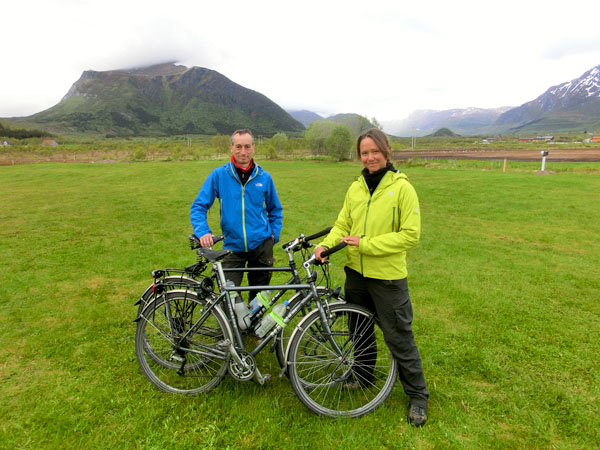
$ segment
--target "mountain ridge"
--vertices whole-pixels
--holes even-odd
[[[27,117],[2,119],[9,123],[23,127],[41,129],[57,134],[68,132],[83,133],[89,132],[117,136],[192,134],[228,134],[236,128],[251,128],[256,134],[271,135],[281,131],[289,134],[300,133],[315,120],[338,121],[358,130],[363,129],[369,120],[354,114],[339,114],[325,118],[308,110],[286,111],[262,94],[242,86],[213,70],[195,66],[190,68],[170,62],[149,66],[103,71],[88,70],[75,82],[57,105]],[[463,136],[473,135],[553,133],[568,131],[600,130],[600,64],[586,71],[582,76],[546,89],[540,96],[517,107],[483,108],[476,107],[445,110],[415,110],[404,120],[382,121],[383,128],[390,134],[400,136],[421,136],[431,134],[443,127]]]
[[[477,134],[491,127],[497,118],[512,107],[505,106],[497,108],[480,108],[472,107],[463,109],[459,108],[447,110],[414,110],[406,119],[395,121],[382,121],[385,130],[392,135],[401,136],[424,136],[432,134],[442,128],[447,128],[460,135],[470,135]]]
[[[300,132],[305,128],[279,106],[262,94],[237,84],[218,72],[207,68],[178,66],[170,63],[145,67],[105,71],[84,71],[58,104],[46,110],[27,117],[19,122],[45,126],[53,131],[95,132],[125,136],[135,135],[212,134],[222,133],[229,134],[237,128],[250,128],[257,134],[271,135],[280,131],[289,132]]]
[[[534,99],[504,113],[497,119],[494,125],[498,127],[506,127],[512,130],[541,130],[546,127],[579,128],[587,126],[594,126],[594,115],[596,124],[600,122],[600,64],[585,72],[579,77],[549,88],[542,94]]]

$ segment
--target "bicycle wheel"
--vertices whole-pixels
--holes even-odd
[[[312,309],[314,305],[308,304],[301,309],[288,323],[286,327],[281,330],[276,340],[275,351],[278,362],[281,368],[285,368],[285,355],[289,344],[289,340],[294,330],[298,324]],[[305,293],[301,291],[293,295],[289,300],[289,310],[293,309],[304,297]],[[321,286],[317,286],[318,297],[324,301],[327,297],[329,290],[325,287]],[[339,302],[343,303],[345,301],[344,297],[341,293],[337,299],[332,298],[328,299],[330,304],[336,304],[333,302]],[[287,374],[287,369],[285,373]]]
[[[159,364],[168,369],[179,370],[181,363],[176,355],[169,355],[169,359],[165,359],[164,355],[160,352],[155,351],[152,345],[148,340],[144,340],[144,349],[146,353],[155,363]],[[182,310],[179,314],[176,313],[172,320],[173,328],[180,331],[180,335],[184,333],[182,326],[179,324],[183,323],[181,317],[184,313]],[[207,302],[216,301],[216,296],[212,295],[209,300],[207,295],[197,298],[204,306]],[[181,295],[189,296],[191,292],[192,295],[197,295],[196,292],[192,292],[186,289],[184,290],[179,289],[178,291]],[[150,309],[145,313],[151,316],[154,312],[154,309]],[[185,314],[191,319],[193,317],[188,310]],[[186,367],[189,369],[194,364],[190,361]],[[164,319],[167,320],[165,308],[164,315]],[[140,318],[140,320],[144,320],[146,316]],[[191,309],[196,308],[193,305]],[[159,299],[161,295],[156,298]],[[193,303],[194,305],[198,303]],[[150,301],[149,304],[153,301]]]
[[[220,310],[213,309],[201,324],[194,325],[204,313],[206,302],[198,297],[196,293],[186,290],[172,290],[162,294],[147,306],[141,314],[136,330],[135,345],[137,359],[144,374],[153,384],[163,391],[180,394],[198,394],[216,387],[227,372],[229,355],[223,343],[228,337],[228,328]],[[181,338],[187,333],[185,339]]]
[[[336,304],[330,306],[330,314],[327,322],[331,332],[326,332],[319,313],[316,309],[302,322],[291,340],[287,363],[290,381],[295,392],[301,401],[314,413],[327,416],[344,416],[359,417],[372,411],[382,404],[392,391],[397,375],[397,364],[383,340],[383,334],[373,314],[365,308],[351,304]]]

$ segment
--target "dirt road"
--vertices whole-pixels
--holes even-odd
[[[423,159],[455,159],[478,160],[504,160],[504,159],[516,161],[541,161],[542,157],[539,150],[524,150],[490,151],[482,150],[478,151],[468,150],[456,150],[417,151],[393,151],[393,159],[400,160],[416,157]],[[546,161],[596,162],[600,162],[600,149],[583,149],[549,148]]]

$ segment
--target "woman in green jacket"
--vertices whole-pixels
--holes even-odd
[[[395,170],[390,160],[391,150],[387,136],[380,130],[372,128],[360,135],[357,142],[357,154],[364,166],[361,176],[351,185],[346,194],[343,206],[330,233],[314,252],[317,259],[322,262],[321,252],[341,242],[347,243],[347,254],[345,292],[346,301],[364,306],[376,313],[386,342],[399,366],[399,377],[410,400],[407,422],[421,427],[427,419],[426,415],[429,393],[426,386],[420,355],[415,342],[411,326],[413,315],[407,284],[406,251],[416,245],[420,236],[420,212],[417,194],[405,175]],[[360,368],[354,372],[356,387],[368,385],[372,379],[369,361],[361,361]],[[361,348],[375,343],[360,343]]]

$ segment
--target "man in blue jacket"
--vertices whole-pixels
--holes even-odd
[[[253,155],[255,148],[252,132],[248,129],[235,130],[231,137],[231,161],[212,171],[205,181],[191,208],[191,218],[194,234],[198,236],[203,247],[213,246],[212,233],[207,222],[207,214],[217,197],[220,203],[220,219],[221,231],[225,235],[224,248],[234,251],[223,260],[223,268],[262,267],[272,266],[274,261],[273,254],[273,245],[279,241],[283,219],[282,208],[271,175],[253,161]],[[248,272],[248,285],[268,285],[271,278],[271,272]],[[239,286],[242,282],[244,272],[227,272],[227,278]],[[249,301],[254,297],[256,293],[250,292]]]

